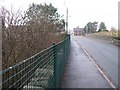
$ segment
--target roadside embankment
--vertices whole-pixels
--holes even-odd
[[[95,39],[101,41],[102,41],[113,44],[119,46],[120,46],[119,33],[117,32],[113,32],[109,31],[111,32],[99,32],[90,34],[86,34],[86,37]]]

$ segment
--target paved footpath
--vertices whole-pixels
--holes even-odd
[[[68,62],[66,68],[64,77],[62,85],[63,88],[111,88],[111,86],[109,84],[98,70],[94,64],[89,58],[86,54],[82,49],[81,46],[79,46],[76,42],[76,41],[71,38],[71,48]]]

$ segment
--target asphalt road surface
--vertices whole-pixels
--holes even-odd
[[[110,80],[117,86],[118,86],[118,52],[120,49],[120,47],[104,42],[97,40],[89,38],[82,36],[71,36],[71,38],[73,38],[78,44],[83,46],[87,51],[93,59],[94,60],[96,61],[103,70]],[[120,63],[119,64],[120,66]]]

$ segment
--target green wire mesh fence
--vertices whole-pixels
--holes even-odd
[[[0,75],[2,76],[2,83],[0,83],[0,87],[1,85],[3,89],[14,88],[18,88],[22,89],[22,88],[26,89],[37,88],[45,89],[46,88],[59,88],[61,87],[62,77],[63,79],[64,69],[68,58],[70,43],[70,35],[68,35],[65,40],[56,44],[54,44],[50,47],[25,60],[17,64],[2,71],[0,71]]]

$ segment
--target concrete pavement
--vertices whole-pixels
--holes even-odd
[[[109,84],[98,70],[94,64],[90,59],[85,53],[82,49],[81,46],[79,46],[75,40],[71,39],[71,48],[68,62],[66,68],[64,77],[62,85],[62,88],[111,88],[111,86]]]

